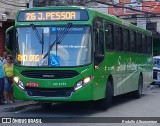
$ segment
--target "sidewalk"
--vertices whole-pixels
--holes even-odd
[[[3,109],[16,109],[22,107],[24,107],[30,105],[36,104],[36,102],[34,101],[27,101],[19,100],[15,100],[15,102],[13,103],[9,103],[2,105],[0,105],[0,110]]]

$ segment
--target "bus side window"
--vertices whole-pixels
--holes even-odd
[[[123,51],[125,52],[129,52],[130,51],[129,42],[129,30],[128,30],[124,28],[122,34],[123,32]]]
[[[140,33],[137,33],[137,53],[142,53],[142,37]]]
[[[147,54],[152,54],[152,38],[148,36],[147,37]]]
[[[136,35],[135,37],[136,33],[134,31],[130,31],[130,52],[134,52],[132,53],[136,52]]]
[[[145,54],[146,54],[147,50],[146,52],[147,48],[147,40],[145,35],[142,35],[142,53]]]
[[[105,26],[105,45],[107,50],[114,50],[114,43],[113,30],[113,25],[111,24],[106,23]]]
[[[115,51],[122,51],[123,50],[122,47],[122,28],[116,25],[114,27],[114,39],[115,37],[114,42],[114,47]]]

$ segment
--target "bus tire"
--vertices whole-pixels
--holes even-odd
[[[112,102],[113,92],[113,91],[110,81],[107,82],[106,90],[106,94],[105,98],[100,100],[96,101],[96,107],[102,110],[107,110],[110,106]]]
[[[134,91],[132,94],[133,97],[137,99],[138,99],[142,96],[143,84],[143,79],[141,75],[139,77],[138,86],[138,90]]]

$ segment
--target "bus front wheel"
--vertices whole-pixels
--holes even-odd
[[[113,92],[113,91],[110,81],[108,81],[107,83],[106,90],[105,96],[106,94],[105,98],[100,100],[96,101],[95,106],[96,104],[96,107],[102,110],[105,110],[109,108],[112,102]]]

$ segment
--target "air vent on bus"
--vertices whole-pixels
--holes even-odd
[[[26,77],[32,78],[47,79],[55,79],[68,78],[72,78],[78,75],[79,73],[77,71],[71,70],[25,70],[21,72],[22,75]]]
[[[67,87],[69,88],[35,88],[31,87],[33,88],[29,87],[25,87],[26,92],[29,96],[44,97],[69,97],[73,91],[73,88]]]

